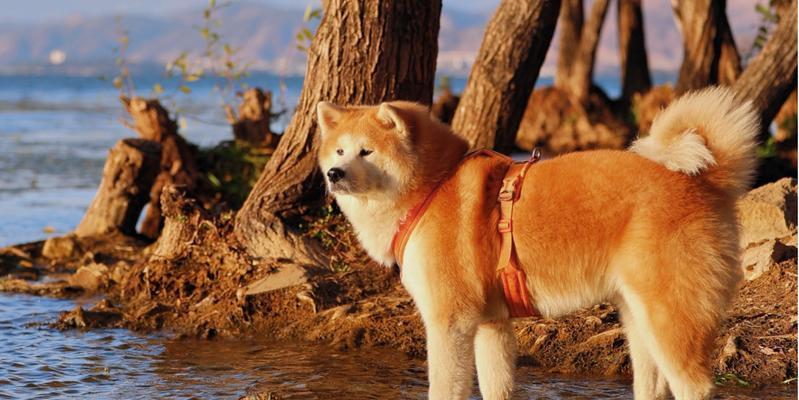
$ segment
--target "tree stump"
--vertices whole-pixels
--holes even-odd
[[[209,221],[207,226],[213,226],[209,217],[193,198],[186,196],[186,187],[179,185],[170,185],[163,188],[160,199],[161,209],[165,218],[164,226],[161,234],[156,242],[152,247],[152,257],[163,259],[174,259],[186,253],[190,245],[194,243],[199,230],[205,221]]]
[[[149,198],[149,191],[160,169],[161,147],[158,142],[140,139],[122,139],[111,149],[103,171],[103,178],[96,194],[85,215],[75,230],[76,235],[83,237],[117,231],[127,234],[134,234],[137,221],[142,210]]]
[[[460,100],[460,97],[453,94],[450,89],[444,89],[438,99],[437,98],[431,107],[431,113],[443,123],[450,124],[453,118]]]
[[[161,192],[164,187],[171,184],[185,185],[189,189],[193,189],[198,174],[194,154],[194,150],[186,140],[178,134],[176,122],[170,118],[168,111],[163,107],[157,99],[149,99],[120,97],[121,102],[133,120],[131,128],[137,131],[142,138],[159,142],[162,147],[159,173],[150,191],[150,199],[145,217],[142,222],[141,232],[144,236],[154,239],[159,236],[163,222],[160,203]]]
[[[233,115],[232,111],[228,109],[227,114],[228,119],[232,126],[234,138],[239,141],[243,141],[258,147],[275,147],[280,137],[271,131],[270,123],[273,116],[271,111],[272,105],[272,93],[269,91],[264,92],[259,88],[252,88],[244,92],[237,117]]]

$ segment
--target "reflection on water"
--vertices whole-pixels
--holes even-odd
[[[424,363],[389,350],[368,350],[338,352],[321,345],[253,340],[173,340],[164,335],[141,335],[119,329],[108,329],[83,332],[73,331],[61,332],[47,328],[45,324],[55,319],[59,312],[75,307],[72,301],[21,295],[0,294],[0,398],[100,398],[104,399],[169,398],[235,399],[249,392],[274,391],[287,399],[422,399],[427,396]],[[607,378],[581,378],[547,374],[529,366],[517,370],[517,387],[514,399],[606,399],[631,398],[630,381]],[[796,398],[792,387],[780,386],[768,391],[726,391],[722,398]]]

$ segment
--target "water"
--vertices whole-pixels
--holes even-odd
[[[263,340],[210,341],[174,340],[167,334],[142,335],[119,329],[61,332],[46,327],[60,312],[74,308],[76,301],[0,293],[0,398],[71,398],[94,399],[164,398],[236,398],[249,392],[273,390],[286,398],[413,399],[426,397],[425,364],[389,350],[369,350],[341,353],[319,345],[271,342]],[[116,120],[123,115],[116,89],[94,77],[34,77],[0,76],[0,246],[41,239],[71,230],[78,223],[96,190],[108,149],[120,138],[136,136]],[[517,372],[517,391],[514,398],[567,399],[631,398],[630,382],[625,380],[554,376],[529,367],[520,367]],[[210,83],[195,84],[190,99],[178,97],[176,105],[191,113],[182,132],[191,141],[206,146],[231,137]],[[733,391],[727,398],[796,398],[793,386],[778,386],[766,392]],[[291,109],[297,101],[302,81],[297,78],[285,79],[284,107]],[[279,92],[279,78],[257,74],[249,78],[250,83]],[[138,80],[140,87],[150,87],[159,77],[146,76]],[[465,85],[465,79],[451,80],[456,92]],[[277,121],[274,129],[281,132],[289,117]]]

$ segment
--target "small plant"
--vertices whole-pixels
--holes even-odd
[[[115,57],[115,64],[119,70],[118,74],[111,80],[114,87],[120,90],[120,94],[132,98],[135,94],[135,86],[130,72],[129,61],[127,57],[127,51],[130,41],[130,37],[129,33],[123,26],[121,16],[115,17],[115,32],[118,44],[113,50]]]
[[[303,24],[296,36],[296,48],[303,52],[307,52],[310,48],[313,38],[313,34],[308,25],[315,20],[321,19],[322,10],[318,8],[315,8],[309,3],[306,8],[303,17]]]
[[[779,21],[779,17],[774,8],[775,4],[775,0],[768,0],[768,4],[758,3],[755,6],[755,10],[761,17],[761,23],[758,29],[752,46],[746,56],[746,59],[750,59],[756,55],[765,45],[771,30]]]
[[[215,200],[225,203],[234,210],[240,208],[255,184],[269,158],[268,154],[261,153],[262,150],[244,143],[234,142],[224,142],[216,146],[206,149],[201,149],[197,159],[202,171],[206,171],[204,177],[209,190],[219,196]]]
[[[330,256],[330,263],[327,267],[334,272],[347,272],[354,266],[363,265],[369,262],[369,258],[360,248],[355,234],[346,218],[333,203],[308,211],[299,224],[299,228],[307,236],[318,240],[322,246]]]
[[[731,373],[724,374],[715,376],[715,384],[721,386],[728,386],[749,387],[750,383],[743,378]]]

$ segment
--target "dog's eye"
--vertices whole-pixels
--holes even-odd
[[[359,156],[364,157],[369,155],[372,154],[373,150],[361,149],[360,153],[359,151]]]
[[[345,154],[344,153],[343,149],[338,149],[337,148],[336,153],[341,156],[341,155]]]

